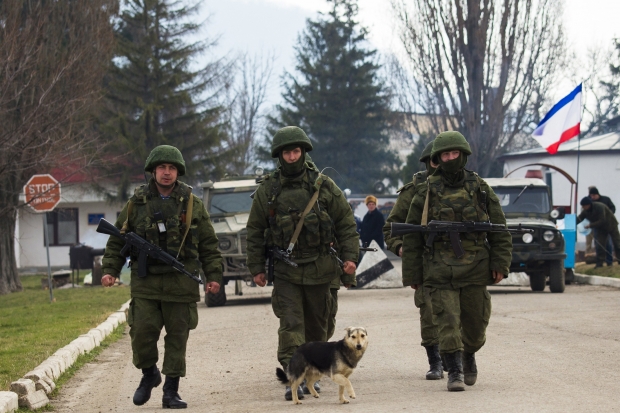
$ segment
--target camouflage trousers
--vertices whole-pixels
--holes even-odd
[[[328,320],[327,332],[327,336],[326,341],[330,340],[333,336],[335,332],[336,321],[336,317],[338,309],[338,288],[330,288],[331,301],[330,308],[330,314]]]
[[[438,329],[440,353],[451,353],[463,350],[470,353],[475,353],[483,346],[486,340],[485,332],[489,322],[491,311],[491,298],[485,286],[472,285],[457,289],[445,289],[431,288],[430,292],[432,307],[433,319]]]
[[[328,320],[331,313],[332,298],[329,291],[329,283],[314,285],[294,284],[277,277],[274,280],[274,288],[272,294],[272,307],[275,315],[279,318],[280,324],[278,332],[278,343],[277,358],[285,369],[295,351],[301,344],[312,341],[326,341]]]
[[[157,344],[162,328],[166,328],[166,334],[164,338],[164,357],[162,371],[163,375],[174,377],[184,377],[186,372],[186,363],[185,359],[187,342],[190,330],[196,328],[198,321],[197,307],[195,302],[168,302],[134,297],[130,304],[128,319],[133,355],[133,363],[139,369],[151,367],[157,363],[159,354]]]
[[[439,343],[438,332],[437,327],[433,320],[432,306],[430,294],[430,288],[421,286],[415,291],[414,298],[415,305],[419,310],[420,315],[421,335],[422,340],[421,345],[425,347],[435,345]]]

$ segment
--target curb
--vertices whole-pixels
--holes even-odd
[[[14,413],[20,406],[33,410],[43,407],[49,403],[48,395],[54,390],[56,386],[54,381],[58,379],[62,373],[72,365],[80,355],[90,352],[96,347],[119,325],[126,322],[130,300],[121,306],[119,310],[113,313],[102,323],[85,334],[81,335],[70,343],[57,351],[38,366],[18,380],[11,383],[10,391],[0,392],[0,413]]]
[[[620,279],[600,276],[588,275],[575,273],[575,281],[579,283],[584,284],[603,286],[607,286],[611,287],[620,288]]]

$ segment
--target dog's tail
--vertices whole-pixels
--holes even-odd
[[[285,371],[280,368],[277,368],[276,371],[276,375],[279,381],[281,381],[283,384],[288,385],[290,384],[290,381]]]

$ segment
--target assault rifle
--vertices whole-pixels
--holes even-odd
[[[516,229],[507,228],[505,225],[485,222],[464,221],[462,222],[438,221],[432,220],[426,226],[401,223],[391,223],[391,237],[400,236],[416,232],[423,232],[429,234],[425,246],[432,250],[435,239],[438,235],[448,234],[450,239],[451,245],[457,258],[461,258],[465,254],[459,234],[461,233],[484,232],[508,232],[512,234],[534,233],[534,229],[526,229],[521,227],[520,223]]]
[[[202,279],[198,276],[187,271],[182,263],[166,252],[159,247],[150,243],[138,235],[132,232],[128,232],[123,235],[119,229],[103,218],[100,221],[96,231],[103,234],[111,235],[124,240],[125,244],[120,252],[122,256],[128,256],[132,248],[138,252],[138,277],[144,278],[147,274],[147,259],[149,256],[168,265],[187,276],[198,283],[203,284]]]
[[[268,247],[266,254],[268,259],[267,266],[267,280],[270,284],[274,279],[274,263],[275,259],[280,260],[289,265],[297,269],[298,264],[291,260],[289,255],[286,251],[282,250],[275,246],[271,247]]]

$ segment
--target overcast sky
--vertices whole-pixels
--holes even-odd
[[[285,68],[290,71],[294,70],[294,46],[298,33],[304,29],[306,18],[315,18],[318,11],[328,11],[330,6],[323,0],[204,0],[202,13],[203,17],[210,16],[209,23],[206,27],[206,34],[211,36],[220,35],[219,45],[215,52],[219,54],[232,53],[236,51],[263,52],[274,51],[277,57],[272,89],[269,98],[269,103],[277,103],[279,99],[279,78]],[[589,47],[610,46],[613,38],[620,34],[618,19],[620,15],[620,0],[565,0],[564,22],[570,50],[580,57],[584,58]],[[361,23],[370,30],[370,43],[382,53],[387,53],[399,47],[393,27],[390,0],[359,0]],[[554,91],[554,95],[558,98],[569,92],[572,87],[566,84],[558,89],[570,89]]]

